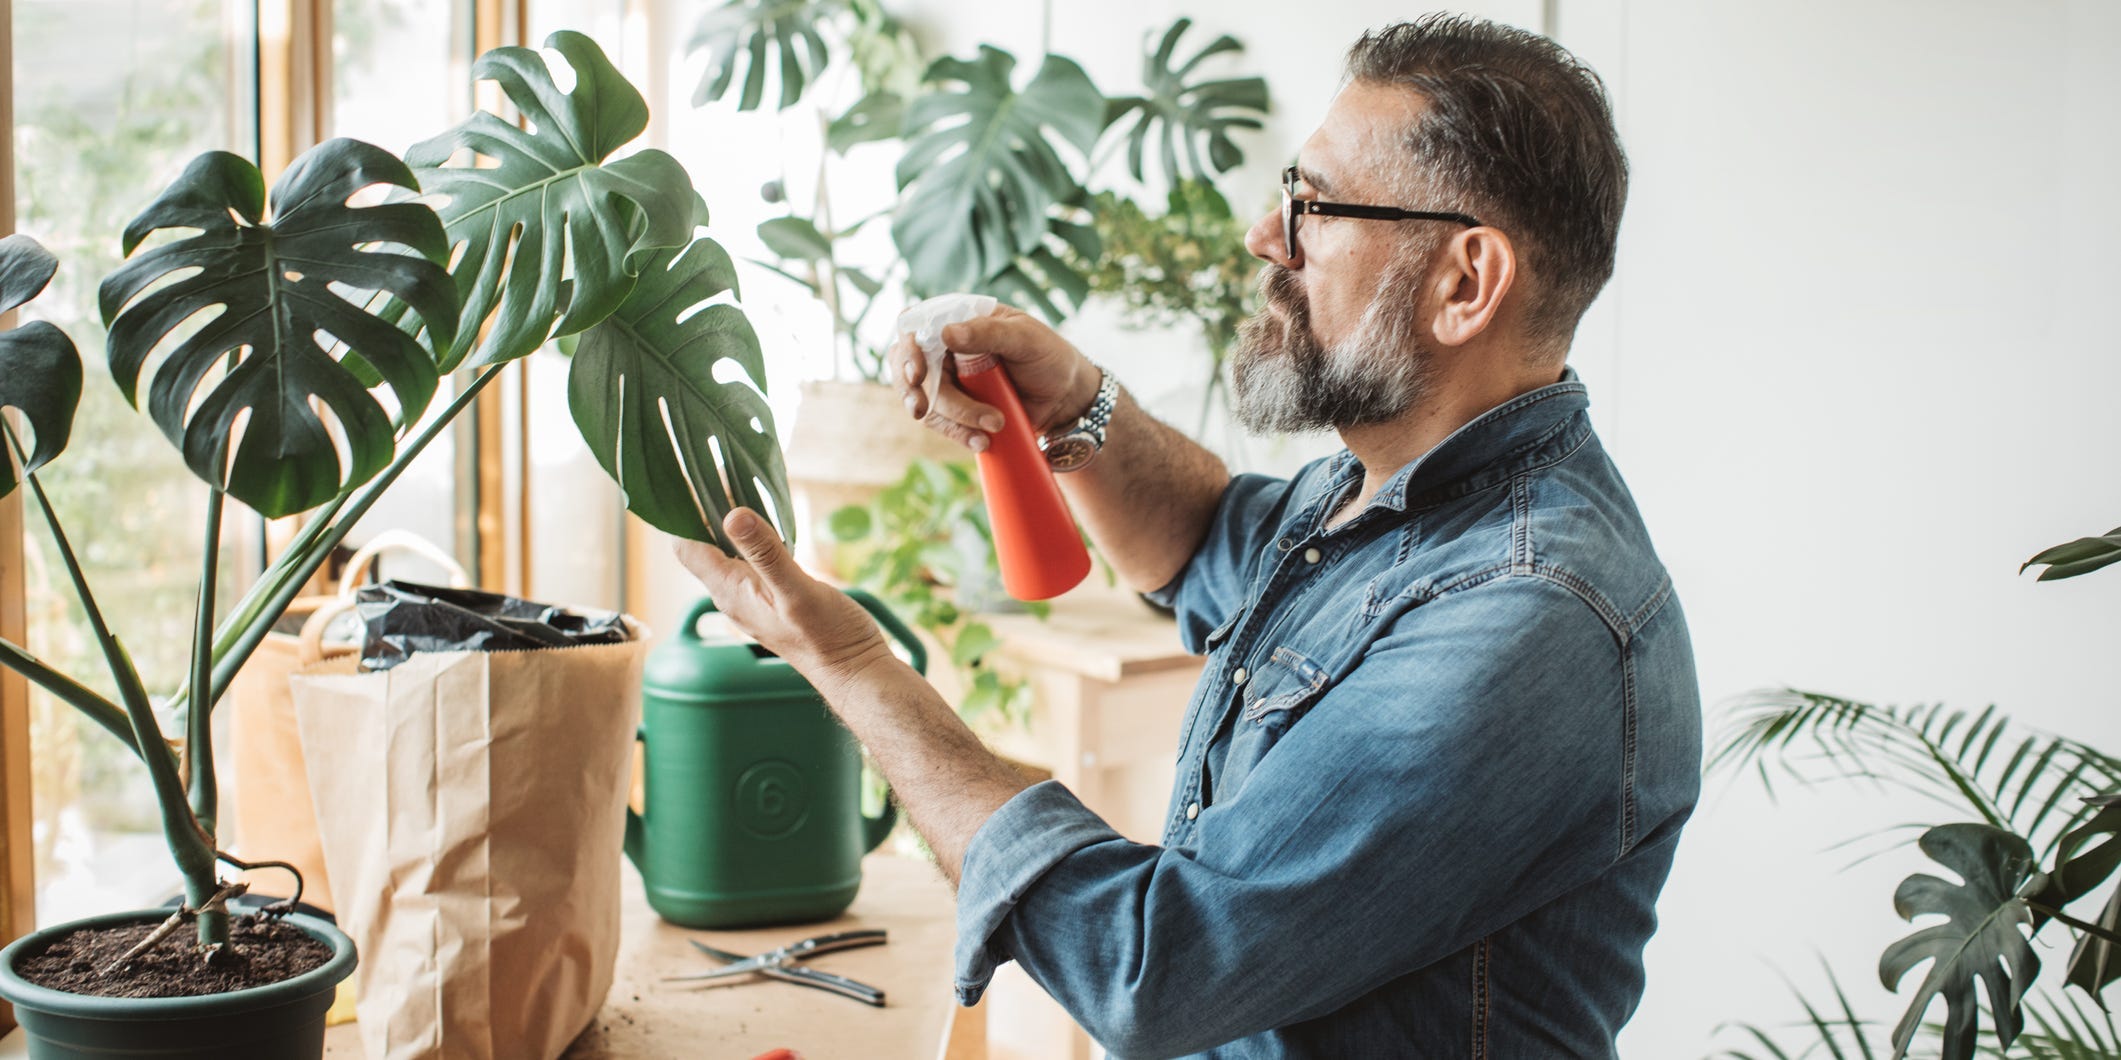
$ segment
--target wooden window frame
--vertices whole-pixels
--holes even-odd
[[[0,939],[11,941],[34,929],[35,907],[31,768],[29,750],[29,686],[26,678],[10,669],[0,669]],[[26,642],[26,579],[24,550],[23,489],[0,499],[0,636],[19,644]],[[0,85],[8,89],[0,94],[0,237],[14,232],[12,0],[0,0]],[[0,1005],[0,1032],[16,1026],[11,1006]],[[14,325],[13,314],[0,315],[0,330]]]

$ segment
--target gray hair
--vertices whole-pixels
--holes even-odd
[[[1628,169],[1602,81],[1597,74],[1550,38],[1468,16],[1437,14],[1367,33],[1350,49],[1345,69],[1354,81],[1402,86],[1420,93],[1429,105],[1404,140],[1422,191],[1444,201],[1419,203],[1420,208],[1456,210],[1474,215],[1506,232],[1517,245],[1530,286],[1526,327],[1537,346],[1565,352],[1579,320],[1613,273],[1617,233],[1626,196]]]

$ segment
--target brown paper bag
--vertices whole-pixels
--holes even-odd
[[[288,680],[291,674],[327,658],[357,653],[358,645],[326,644],[323,637],[332,620],[353,607],[354,591],[377,559],[391,553],[413,553],[441,566],[455,586],[469,586],[465,572],[446,552],[410,532],[389,529],[352,554],[334,596],[298,597],[231,682],[227,701],[232,712],[232,766],[226,800],[232,804],[233,842],[227,849],[245,859],[286,861],[303,874],[305,903],[327,911],[335,909],[319,840]],[[283,871],[267,869],[243,875],[262,894],[290,896],[292,882]]]
[[[639,638],[629,643],[516,652],[419,654],[389,671],[360,675],[355,658],[325,661],[293,677],[295,703],[328,871],[335,884],[339,921],[358,946],[358,1020],[367,1060],[530,1060],[557,1057],[594,1017],[611,985],[620,937],[620,860],[645,646]]]

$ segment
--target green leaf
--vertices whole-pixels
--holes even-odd
[[[1903,708],[1862,703],[1821,693],[1787,689],[1752,693],[1732,712],[1730,731],[1710,757],[1709,771],[1754,769],[1772,794],[1776,775],[1787,776],[1807,785],[1829,780],[1860,780],[1899,787],[1931,798],[1955,814],[1970,812],[1993,824],[2041,841],[2050,850],[2062,834],[2089,821],[2098,808],[2084,800],[2121,787],[2121,762],[2088,745],[2019,727],[1994,707],[1972,714],[1936,705]]]
[[[1041,246],[1048,234],[1053,210],[1079,198],[1082,185],[1055,147],[1054,136],[1087,156],[1097,140],[1105,105],[1103,97],[1078,65],[1060,56],[1047,56],[1035,77],[1019,93],[1011,82],[1016,60],[1008,53],[983,44],[977,59],[942,58],[931,66],[926,79],[939,87],[912,103],[904,117],[908,147],[896,170],[902,197],[892,227],[893,238],[908,265],[910,285],[920,294],[977,289]]]
[[[1188,82],[1186,78],[1205,60],[1218,55],[1243,53],[1243,46],[1228,34],[1217,38],[1179,66],[1172,65],[1179,41],[1191,24],[1189,18],[1180,18],[1165,32],[1155,48],[1145,50],[1142,77],[1149,96],[1114,99],[1109,106],[1107,125],[1117,125],[1133,114],[1136,121],[1127,133],[1129,170],[1137,180],[1145,179],[1144,157],[1154,142],[1165,178],[1174,184],[1190,176],[1205,181],[1242,163],[1244,154],[1230,135],[1232,129],[1261,129],[1270,104],[1266,82],[1259,77]],[[1209,153],[1204,164],[1200,151],[1204,142]]]
[[[71,340],[55,326],[45,321],[33,321],[0,333],[0,410],[19,409],[32,434],[25,460],[18,469],[15,446],[0,443],[0,498],[11,494],[20,482],[18,475],[28,475],[60,454],[66,446],[81,394],[83,373],[79,355]],[[17,234],[0,239],[0,316],[13,311],[40,293],[57,271],[57,258],[28,236]]]
[[[892,92],[877,92],[865,96],[828,125],[826,140],[829,149],[842,155],[859,144],[889,140],[899,137],[903,129],[906,104],[904,97]]]
[[[1880,979],[1892,991],[1916,965],[1930,961],[1931,967],[1894,1032],[1896,1058],[1905,1055],[1930,1004],[1941,995],[1948,1006],[1942,1044],[1944,1060],[1967,1060],[1975,1055],[1980,1014],[1974,990],[1977,977],[1986,987],[1990,1012],[1998,1039],[2007,1048],[2023,1023],[2018,1004],[2038,973],[2038,962],[2026,934],[2033,916],[2018,892],[2031,878],[2034,863],[2031,848],[2022,837],[1984,824],[1958,823],[1931,828],[1919,840],[1923,852],[1961,877],[1959,884],[1925,874],[1910,876],[1895,893],[1894,908],[1903,919],[1942,914],[1948,922],[1919,930],[1886,948],[1879,961]]]
[[[412,335],[364,308],[362,300],[379,291],[411,307],[438,340],[454,334],[458,303],[443,265],[449,253],[441,225],[430,208],[410,201],[351,208],[348,197],[378,184],[418,191],[413,173],[389,152],[358,141],[335,138],[299,156],[274,185],[268,222],[262,177],[248,160],[222,151],[203,154],[125,230],[122,246],[131,259],[103,282],[99,295],[113,377],[129,402],[139,405],[143,372],[153,350],[174,343],[148,382],[147,410],[196,475],[272,518],[308,510],[366,481],[390,463],[395,447],[392,416],[368,389],[378,377],[397,399],[399,423],[416,422],[437,387],[438,365]],[[195,234],[134,254],[149,235],[163,229],[193,230]],[[329,412],[343,438],[345,465],[319,407]]]
[[[954,664],[961,667],[972,666],[981,661],[987,653],[1000,645],[1001,640],[986,623],[968,622],[960,630],[951,647],[951,656]]]
[[[2039,581],[2058,580],[2091,572],[2121,560],[2121,526],[2104,535],[2082,538],[2044,550],[2021,565],[2020,573],[2035,565],[2048,565],[2049,569],[2040,573]]]
[[[655,527],[691,540],[711,541],[734,554],[721,529],[721,519],[740,504],[779,521],[786,537],[791,509],[784,465],[764,391],[764,364],[757,337],[742,312],[719,296],[736,293],[736,275],[727,253],[713,240],[701,237],[681,252],[665,250],[652,257],[629,298],[610,317],[583,334],[571,365],[568,394],[571,412],[591,451],[619,485],[629,509]],[[748,380],[715,381],[715,367],[723,360],[734,362]]]
[[[874,524],[868,508],[858,505],[845,505],[834,511],[828,518],[828,531],[835,540],[842,542],[855,542],[868,537]]]
[[[704,13],[686,47],[687,54],[707,53],[706,68],[690,102],[696,107],[723,98],[734,83],[739,64],[748,68],[737,109],[744,111],[757,110],[763,99],[769,52],[773,54],[780,87],[778,109],[786,109],[799,101],[808,85],[817,79],[832,59],[821,31],[850,8],[846,0],[731,0]]]
[[[757,234],[768,249],[781,258],[805,262],[829,259],[832,254],[831,241],[807,219],[793,216],[768,219],[757,227]]]
[[[649,112],[642,98],[589,37],[564,30],[549,37],[545,46],[561,54],[576,78],[573,89],[562,94],[539,51],[520,47],[494,48],[472,66],[474,79],[495,81],[532,127],[529,132],[484,111],[406,153],[427,192],[448,197],[438,210],[461,257],[452,271],[463,305],[455,340],[442,360],[444,370],[501,363],[529,354],[552,336],[579,333],[606,317],[625,299],[646,259],[657,250],[685,246],[705,210],[680,163],[662,150],[644,150],[606,164],[607,157],[644,131]],[[455,156],[467,149],[491,165]]]

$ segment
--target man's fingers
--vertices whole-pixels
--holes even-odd
[[[955,386],[939,387],[934,405],[933,415],[966,427],[989,433],[1000,431],[1003,426],[1003,418],[1000,411],[991,406],[976,400]]]
[[[674,542],[673,551],[681,564],[703,582],[713,587],[724,583],[740,565],[715,546],[709,543],[679,539]]]
[[[741,507],[726,516],[723,526],[745,561],[769,583],[782,583],[792,571],[793,561],[777,532],[757,512]]]
[[[945,346],[953,352],[994,354],[1007,359],[1008,355],[1029,352],[1042,346],[1055,334],[1031,315],[1011,307],[1003,306],[987,316],[947,326],[942,333]]]

